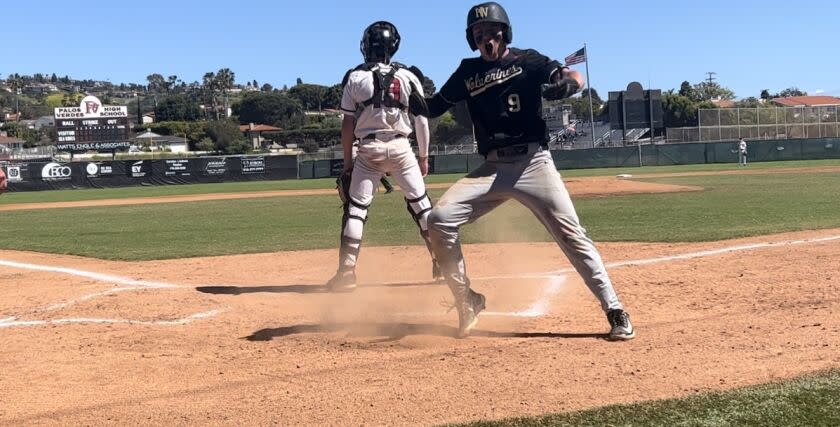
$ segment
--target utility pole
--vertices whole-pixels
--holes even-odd
[[[707,80],[709,84],[713,83],[714,79],[714,75],[718,74],[715,72],[706,72],[706,73],[708,76]]]

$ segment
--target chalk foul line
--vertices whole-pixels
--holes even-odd
[[[196,313],[182,318],[170,320],[157,320],[149,321],[125,319],[107,318],[68,318],[45,320],[17,320],[13,317],[0,319],[0,328],[20,327],[29,326],[76,324],[123,324],[140,325],[159,326],[184,325],[199,320],[211,317],[220,314],[228,309],[217,309],[204,312]]]
[[[4,260],[0,260],[0,266],[4,266],[13,268],[48,272],[82,277],[98,281],[134,287],[153,288],[177,288],[180,286],[161,282],[156,282],[133,279],[114,275],[104,274],[69,268],[49,266],[11,261]]]

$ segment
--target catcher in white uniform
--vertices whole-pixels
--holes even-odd
[[[398,49],[400,37],[395,26],[387,21],[377,21],[365,29],[360,48],[366,62],[347,72],[343,80],[342,110],[344,114],[341,136],[345,160],[353,158],[353,140],[359,140],[355,161],[345,162],[343,174],[337,181],[339,193],[344,204],[338,272],[327,284],[328,290],[336,292],[349,292],[356,288],[356,267],[364,226],[377,184],[385,174],[390,174],[404,194],[408,210],[419,227],[422,238],[430,249],[427,220],[433,204],[427,194],[423,178],[428,172],[428,158],[429,136],[428,122],[426,117],[409,115],[409,97],[422,98],[422,75],[416,67],[408,67],[390,60]],[[415,156],[407,137],[413,131],[417,136],[419,162]],[[442,279],[437,263],[432,255],[433,275],[434,279]]]

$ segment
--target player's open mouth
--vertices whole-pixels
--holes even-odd
[[[488,56],[494,56],[494,48],[492,43],[491,42],[487,42],[484,47],[484,49]]]

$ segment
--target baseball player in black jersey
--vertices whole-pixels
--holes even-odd
[[[457,102],[465,100],[472,119],[479,152],[486,157],[486,162],[450,187],[432,210],[428,220],[433,250],[453,294],[459,317],[459,335],[465,338],[476,324],[479,312],[485,308],[485,297],[471,289],[459,240],[459,227],[474,221],[509,199],[515,199],[530,209],[544,225],[601,304],[611,326],[609,337],[615,340],[632,340],[635,331],[614,289],[598,251],[580,224],[572,202],[547,148],[547,128],[541,113],[542,99],[561,99],[574,95],[583,84],[583,76],[534,50],[508,47],[512,40],[512,28],[506,12],[498,3],[488,2],[472,7],[467,18],[466,39],[472,50],[480,50],[481,57],[464,59],[438,93],[423,105],[412,104],[415,113],[438,117]]]

